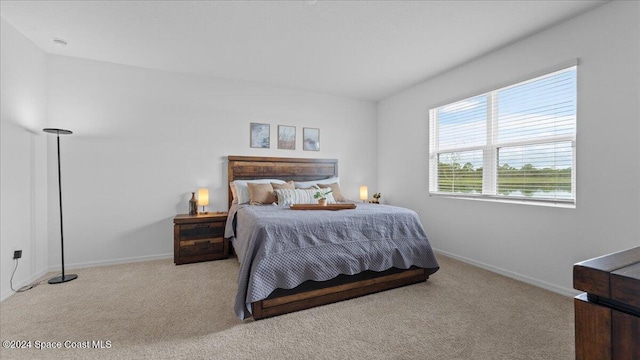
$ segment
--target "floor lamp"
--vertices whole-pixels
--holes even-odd
[[[65,274],[64,263],[64,239],[63,224],[62,201],[61,176],[60,155],[60,135],[68,135],[72,134],[72,131],[68,130],[53,128],[46,128],[42,130],[47,133],[56,134],[57,138],[57,148],[58,170],[59,196],[60,225],[61,243],[61,256],[62,272],[61,276],[54,277],[48,280],[48,284],[57,284],[67,282],[76,279],[78,276],[75,274]]]

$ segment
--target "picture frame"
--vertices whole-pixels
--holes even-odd
[[[320,133],[320,128],[303,128],[303,150],[310,151],[320,151],[320,139],[319,141]]]
[[[278,149],[295,150],[296,146],[296,127],[294,126],[282,125],[278,125]]]
[[[258,123],[250,123],[250,147],[255,148],[270,148],[270,124]]]

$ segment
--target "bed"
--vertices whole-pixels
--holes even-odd
[[[236,300],[234,310],[241,319],[252,317],[257,320],[425,281],[440,268],[417,216],[412,210],[392,206],[358,203],[356,209],[333,211],[318,210],[295,211],[286,206],[234,204],[231,186],[229,192],[229,215],[225,237],[229,237],[240,262]],[[313,181],[334,178],[338,176],[338,160],[332,159],[228,156],[228,183],[238,180],[278,179],[286,181]]]

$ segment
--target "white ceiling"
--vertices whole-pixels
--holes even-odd
[[[433,76],[603,4],[604,0],[509,1],[264,1],[9,1],[1,0],[1,16],[47,53],[77,57],[147,68],[241,80],[376,101]],[[52,38],[60,38],[69,42],[65,48],[54,44]]]

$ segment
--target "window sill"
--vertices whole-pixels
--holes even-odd
[[[511,198],[486,195],[463,195],[443,193],[433,193],[429,192],[429,197],[438,197],[455,199],[460,200],[484,201],[491,202],[515,204],[539,206],[562,208],[575,209],[576,207],[575,202],[571,201],[545,200],[538,199],[534,200],[525,198]]]

